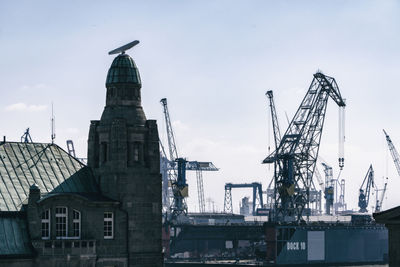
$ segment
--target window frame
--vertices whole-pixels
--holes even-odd
[[[64,206],[56,206],[55,209],[55,235],[56,239],[68,239],[68,207]],[[59,224],[63,224],[57,222],[57,218],[62,218],[65,217],[65,236],[58,236],[58,232],[57,225]],[[63,209],[63,208],[65,209],[65,213],[57,213],[57,209],[61,209],[59,208]]]
[[[72,210],[72,235],[74,235],[68,238],[73,239],[80,239],[81,237],[81,212],[79,210],[73,209]],[[78,230],[78,236],[75,236],[75,224],[77,223],[79,227]],[[75,219],[75,213],[77,213],[79,217],[77,218],[79,219]]]
[[[44,210],[41,215],[41,236],[42,240],[49,240],[51,236],[51,212],[50,208],[45,210]],[[46,224],[47,224],[48,228],[48,236],[43,236],[43,229],[44,231],[43,225]],[[43,219],[43,214],[46,213],[47,213],[48,217],[47,219]]]
[[[103,213],[103,235],[104,239],[113,239],[114,237],[114,212],[110,212],[108,211]],[[105,226],[106,228],[106,223],[109,223],[107,222],[111,222],[111,235],[107,235],[106,236],[106,231]],[[106,218],[106,214],[111,214],[111,218],[107,217]],[[107,233],[108,234],[108,230]]]

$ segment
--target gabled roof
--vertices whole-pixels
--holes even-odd
[[[28,198],[30,185],[35,184],[40,188],[42,194],[49,193],[99,193],[91,170],[82,163],[55,144],[39,143],[4,142],[0,144],[0,211],[16,211],[20,210],[23,202]]]
[[[0,212],[0,258],[29,258],[33,256],[33,249],[30,242],[26,220],[25,213],[21,212]]]

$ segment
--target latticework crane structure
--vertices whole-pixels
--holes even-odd
[[[187,161],[183,158],[178,156],[178,153],[171,121],[168,109],[167,100],[165,97],[160,102],[162,105],[165,119],[169,152],[169,160],[162,145],[161,164],[161,169],[163,177],[163,190],[164,210],[169,211],[175,216],[176,216],[182,213],[187,214],[187,205],[185,199],[188,195],[188,185],[186,182],[186,171],[196,171],[197,186],[199,207],[199,211],[204,214],[205,210],[205,204],[204,195],[203,178],[202,171],[219,171],[212,162]],[[169,192],[168,184],[172,190],[172,195]],[[168,174],[168,178],[164,177]]]
[[[383,202],[387,188],[387,179],[386,177],[386,181],[384,185],[384,188],[379,190],[380,189],[376,189],[376,199],[375,212],[380,212],[382,207]],[[381,190],[381,194],[379,197],[379,193]]]
[[[369,202],[370,197],[371,187],[374,188],[375,187],[374,178],[374,172],[373,168],[371,164],[364,179],[359,191],[359,200],[358,205],[360,209],[359,211],[361,212],[365,212],[369,211],[367,209]]]
[[[262,186],[261,183],[254,182],[252,183],[246,183],[240,184],[226,183],[225,186],[224,208],[224,213],[233,213],[232,190],[232,188],[252,188],[253,190],[252,215],[256,215],[256,210],[257,206],[261,208],[263,208]]]
[[[339,106],[345,106],[335,79],[318,72],[315,75],[310,86],[301,104],[284,135],[277,149],[266,158],[262,163],[274,163],[275,199],[273,219],[276,221],[300,221],[306,208],[309,208],[310,200],[310,190],[312,187],[312,179],[317,159],[328,100],[330,96]]]
[[[384,132],[388,145],[389,149],[391,154],[397,171],[400,177],[400,158],[398,153],[391,139],[385,130],[382,131]]]

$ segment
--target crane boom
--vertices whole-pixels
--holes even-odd
[[[274,221],[279,221],[294,220],[301,221],[304,209],[309,207],[310,199],[309,194],[312,183],[312,179],[318,154],[327,105],[329,96],[340,106],[345,106],[335,79],[325,75],[318,71],[314,76],[308,91],[284,135],[276,151],[264,159],[263,163],[274,163],[275,193]]]
[[[384,134],[385,134],[388,145],[390,151],[396,168],[399,175],[400,177],[400,158],[398,153],[392,141],[386,131],[383,129]]]
[[[281,136],[280,129],[277,117],[273,96],[273,92],[274,91],[270,90],[266,92],[267,97],[269,98],[271,115],[273,128],[274,137],[275,145],[275,149],[277,149],[281,141]]]
[[[380,212],[380,210],[381,210],[384,198],[387,188],[387,179],[386,177],[386,181],[384,185],[384,188],[380,190],[377,190],[377,192],[382,191],[380,198],[378,200],[378,195],[377,193],[377,198],[376,202],[375,212]]]
[[[160,100],[161,105],[162,103],[164,115],[166,124],[167,136],[170,158],[169,159],[170,161],[174,161],[178,158],[178,154],[176,146],[175,139],[173,131],[169,113],[167,104],[167,100],[168,99],[164,98]]]
[[[162,168],[164,177],[167,170],[168,172],[169,179],[163,178],[164,182],[168,180],[172,188],[173,196],[172,205],[169,206],[174,216],[187,212],[187,207],[185,199],[188,195],[188,186],[186,183],[186,170],[196,171],[199,211],[204,214],[205,208],[204,192],[202,171],[219,171],[212,162],[208,162],[188,161],[178,156],[176,144],[173,130],[168,109],[167,99],[163,97],[160,101],[163,107],[167,133],[169,153],[169,159],[167,159],[163,146],[162,149],[165,154],[161,155],[164,162]],[[164,192],[163,197],[169,196],[168,190],[164,186],[163,188]],[[167,206],[169,201],[165,201],[165,206]],[[162,147],[161,140],[160,142]]]
[[[371,187],[375,187],[374,182],[374,172],[373,168],[371,164],[364,179],[359,191],[359,200],[358,205],[360,209],[359,211],[362,212],[367,212],[367,209],[369,202]]]

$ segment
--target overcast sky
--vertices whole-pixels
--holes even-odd
[[[382,132],[384,127],[400,151],[400,86],[400,1],[229,1],[0,1],[0,134],[9,140],[18,141],[26,128],[30,127],[33,140],[37,142],[50,142],[50,127],[51,105],[53,101],[56,120],[56,143],[65,149],[67,139],[73,139],[79,157],[86,157],[89,122],[100,118],[105,102],[105,78],[113,57],[106,52],[138,38],[142,43],[127,52],[136,62],[141,74],[143,106],[148,119],[157,119],[161,138],[166,137],[160,98],[167,97],[180,155],[190,160],[211,161],[221,170],[216,173],[204,173],[205,199],[212,199],[219,210],[223,210],[224,184],[228,182],[240,183],[261,182],[265,188],[271,178],[271,169],[261,163],[268,153],[268,145],[273,146],[266,92],[273,89],[282,132],[287,128],[285,113],[292,118],[306,92],[315,72],[320,70],[336,79],[343,97],[347,99],[346,120],[345,167],[340,177],[346,179],[346,200],[350,208],[356,209],[359,188],[370,164],[374,166],[377,185],[383,188],[383,176],[389,176],[387,197],[384,203],[384,209],[400,205],[400,177],[396,172]],[[319,154],[334,167],[334,175],[338,176],[338,107],[330,100]],[[196,181],[194,173],[189,175],[190,193],[189,210],[198,211]],[[240,197],[252,195],[250,190],[233,191],[234,210],[238,211]]]

